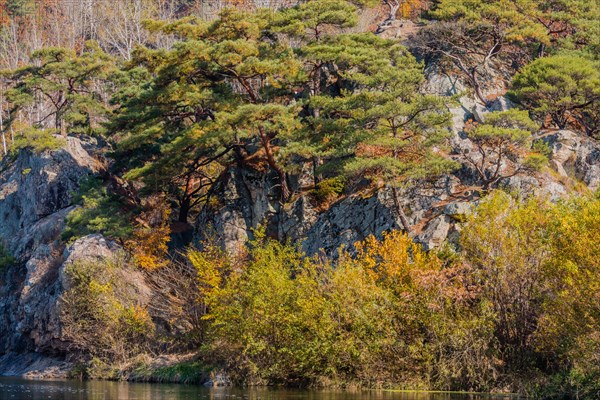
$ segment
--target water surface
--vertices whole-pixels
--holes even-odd
[[[214,400],[357,400],[361,399],[370,400],[506,400],[508,397],[468,394],[432,393],[403,393],[384,391],[361,391],[357,392],[331,391],[302,391],[271,389],[253,389],[207,388],[196,386],[161,384],[152,384],[94,381],[85,382],[73,381],[38,381],[8,378],[0,378],[0,400],[181,400],[199,399]]]

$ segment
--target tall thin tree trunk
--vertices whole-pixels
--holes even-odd
[[[538,46],[537,58],[541,58],[545,56],[546,45],[544,43],[540,43],[539,48]]]
[[[179,207],[178,222],[188,223],[188,216],[191,209],[192,200],[193,194],[193,180],[192,176],[188,175],[186,179],[185,191],[179,202]]]
[[[316,187],[323,179],[323,175],[317,172],[318,168],[322,165],[322,160],[320,156],[313,156],[312,161],[314,186]],[[319,118],[319,110],[315,108],[314,113],[315,118]]]
[[[313,179],[315,188],[323,179],[322,174],[317,173],[317,169],[322,163],[321,157],[317,156],[313,156],[312,162],[313,166]],[[313,87],[311,91],[313,96],[320,95],[320,86],[319,77],[316,72],[312,83]],[[312,111],[313,116],[317,121],[320,117],[320,109],[316,106]]]
[[[323,179],[323,175],[321,173],[317,173],[318,168],[321,166],[322,162],[321,157],[317,156],[314,156],[312,160],[313,172],[313,179],[315,188]]]
[[[478,78],[477,80],[476,71],[474,70],[469,72],[469,77],[471,81],[476,95],[479,100],[486,106],[488,106],[488,100],[484,97],[482,91],[481,93],[481,88]]]
[[[62,137],[66,137],[67,135],[66,125],[63,120],[62,122],[61,120],[60,127],[60,133]]]

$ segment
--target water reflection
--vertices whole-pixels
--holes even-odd
[[[496,396],[452,394],[444,393],[402,393],[382,391],[345,392],[335,391],[302,391],[258,389],[242,389],[222,388],[210,389],[194,386],[178,385],[107,382],[94,381],[90,382],[64,381],[35,381],[7,378],[0,378],[0,400],[156,400],[185,400],[192,399],[223,400],[227,399],[234,400],[356,400],[360,399],[373,400],[493,400],[506,399],[506,397]]]

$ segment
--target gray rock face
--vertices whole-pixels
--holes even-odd
[[[562,176],[576,179],[584,183],[590,190],[594,191],[600,189],[600,143],[592,139],[568,130],[558,130],[560,131],[549,132],[543,135],[543,139],[549,146],[552,150],[551,166]]]
[[[7,330],[5,338],[14,340],[5,344],[5,352],[0,353],[0,375],[24,376],[36,378],[64,378],[71,368],[71,364],[63,360],[69,352],[69,343],[63,335],[62,328],[60,296],[70,287],[70,279],[64,272],[67,265],[83,261],[96,261],[100,262],[115,258],[123,251],[121,247],[105,239],[101,234],[87,236],[79,239],[65,249],[62,254],[48,251],[52,248],[47,245],[40,245],[26,264],[26,274],[20,288],[19,297],[10,300],[17,302],[14,306],[14,321],[5,327],[14,331]],[[134,297],[143,303],[149,302],[151,292],[144,283],[144,278],[141,272],[133,270],[121,271],[123,280],[129,283],[128,288],[131,292],[123,295]]]
[[[14,376],[25,377],[29,379],[64,379],[68,374],[73,365],[61,359],[45,356],[38,353],[9,353],[4,355],[0,355],[0,370],[3,376]]]
[[[373,193],[352,195],[335,203],[327,211],[319,213],[309,195],[299,195],[291,204],[281,205],[274,190],[274,178],[256,171],[232,167],[219,189],[218,195],[210,206],[205,207],[196,223],[196,243],[211,240],[230,252],[237,253],[252,236],[252,230],[260,225],[265,227],[268,235],[283,241],[301,242],[304,250],[308,254],[324,253],[328,255],[336,255],[340,246],[352,250],[354,243],[372,235],[379,237],[386,231],[401,229],[400,217],[390,189],[384,188]],[[459,206],[454,209],[443,206],[449,202],[462,204],[462,194],[455,198],[460,183],[456,177],[448,176],[436,182],[400,192],[400,201],[403,212],[407,215],[410,224],[415,227],[413,234],[426,248],[433,248],[442,243],[454,228],[451,223],[442,224],[438,216],[464,213],[466,208]]]
[[[62,215],[57,218],[56,213],[63,211],[71,205],[71,195],[78,190],[80,181],[99,169],[99,162],[84,149],[80,140],[69,136],[63,148],[55,151],[46,151],[39,155],[28,151],[21,151],[17,158],[12,162],[3,161],[0,165],[0,227],[0,239],[4,241],[11,254],[20,259],[27,259],[35,249],[36,244],[47,243],[52,240]]]
[[[350,250],[354,243],[367,237],[372,234],[378,236],[387,231],[401,228],[401,223],[389,190],[383,190],[369,197],[354,196],[343,200],[334,205],[326,212],[320,216],[306,233],[306,238],[303,244],[304,250],[309,254],[315,254],[322,251],[329,255],[334,255],[341,245]]]
[[[59,354],[66,349],[60,338],[60,324],[57,305],[62,289],[60,270],[64,257],[60,236],[66,215],[72,210],[71,196],[79,187],[81,180],[98,170],[100,164],[84,147],[78,138],[68,137],[63,148],[38,154],[24,150],[13,160],[4,160],[0,165],[0,240],[18,262],[0,272],[0,355],[11,353],[39,352],[45,355]],[[44,364],[36,356],[34,361],[39,365]]]
[[[328,255],[335,255],[337,250],[341,246],[352,251],[353,244],[371,235],[381,238],[383,233],[388,231],[402,229],[399,213],[392,196],[392,189],[384,188],[368,196],[352,196],[340,201],[318,217],[304,236],[303,248],[309,254],[323,252]],[[460,215],[465,214],[471,209],[463,199],[464,194],[457,195],[459,182],[454,176],[449,176],[431,184],[421,184],[411,189],[400,192],[400,205],[407,218],[412,230],[411,234],[416,242],[421,243],[427,250],[441,245],[455,229],[454,226]]]
[[[253,237],[252,230],[263,226],[268,236],[284,240],[297,240],[302,237],[310,226],[316,219],[317,214],[308,197],[300,196],[293,204],[282,205],[279,198],[276,175],[254,170],[234,167],[230,169],[215,191],[216,195],[201,212],[196,222],[195,244],[200,244],[205,241],[214,241],[231,253],[238,253],[247,241]],[[306,176],[300,176],[291,187],[295,189],[304,184]]]

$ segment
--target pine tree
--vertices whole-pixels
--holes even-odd
[[[273,18],[269,28],[275,32],[287,34],[290,41],[301,40],[301,46],[296,50],[303,62],[306,79],[303,83],[302,97],[307,98],[321,95],[327,88],[329,77],[332,73],[331,69],[332,65],[325,60],[314,58],[307,58],[303,56],[303,46],[317,43],[339,34],[346,28],[354,27],[358,20],[357,9],[355,5],[343,0],[327,0],[323,1],[310,1],[289,9],[276,13]],[[324,176],[318,171],[324,162],[318,154],[301,151],[295,155],[301,155],[305,158],[312,158],[314,182],[316,187],[322,180]],[[314,104],[305,103],[305,112],[315,118],[320,116],[320,108]],[[296,152],[302,147],[301,140],[295,144]],[[313,127],[308,127],[307,135],[311,136]]]
[[[118,151],[130,155],[128,168],[135,167],[128,176],[132,178],[144,178],[150,190],[166,190],[176,198],[180,209],[179,220],[186,221],[189,210],[197,204],[223,168],[233,162],[243,163],[251,155],[261,160],[278,174],[282,201],[286,201],[290,196],[286,173],[281,163],[277,149],[296,124],[297,107],[293,104],[290,89],[293,83],[303,72],[291,48],[264,34],[269,15],[225,10],[217,20],[208,23],[194,19],[181,20],[174,23],[154,22],[149,24],[149,29],[180,35],[183,40],[171,51],[137,51],[134,61],[154,76],[151,82],[128,99],[123,96],[114,128],[119,134]],[[262,149],[258,152],[253,149],[256,144]]]
[[[333,37],[323,43],[315,43],[306,47],[302,53],[310,60],[323,60],[332,66],[331,84],[327,94],[311,97],[308,101],[309,108],[320,108],[320,115],[307,117],[305,122],[309,130],[306,151],[315,152],[332,164],[339,164],[339,169],[351,177],[366,177],[376,182],[382,181],[392,188],[398,211],[405,229],[409,231],[410,227],[401,207],[397,188],[413,179],[437,176],[451,170],[454,165],[435,146],[441,146],[447,133],[449,118],[445,105],[440,98],[419,94],[419,87],[423,80],[422,65],[418,64],[406,48],[390,40],[383,40],[372,34],[352,34]]]
[[[599,128],[598,111],[600,104],[600,67],[598,62],[573,54],[566,53],[536,60],[521,70],[513,79],[510,95],[517,101],[532,110],[543,123],[548,115],[555,125],[561,129],[567,126],[582,126],[588,134],[592,135]]]
[[[13,71],[9,76],[14,85],[6,94],[8,102],[12,105],[10,118],[12,122],[28,108],[35,110],[29,114],[32,126],[43,128],[51,126],[64,136],[68,131],[89,133],[101,130],[100,123],[104,121],[107,112],[106,103],[107,95],[103,84],[114,70],[113,60],[94,43],[90,41],[80,56],[76,55],[74,51],[62,48],[45,48],[35,52],[32,56],[32,64]]]
[[[330,36],[335,33],[339,33],[339,29],[347,28],[355,26],[358,20],[357,9],[354,5],[344,0],[324,0],[314,1],[315,0],[303,3],[291,8],[282,10],[274,15],[271,23],[271,27],[274,31],[284,33],[307,41],[312,40],[318,41],[324,37]]]
[[[140,194],[167,193],[178,206],[178,221],[187,223],[190,210],[200,202],[220,170],[214,154],[220,152],[225,153],[232,148],[221,149],[220,143],[206,143],[200,125],[213,117],[214,103],[219,100],[204,80],[189,75],[188,64],[196,56],[184,43],[170,53],[162,51],[140,50],[134,56],[134,66],[121,74],[117,82],[121,89],[112,97],[118,108],[109,128],[117,145],[115,157],[118,161],[115,166],[118,171],[126,172],[125,177],[132,180],[139,180],[146,185]]]
[[[482,103],[487,105],[488,101],[483,92],[483,81],[493,76],[493,70],[509,70],[515,65],[523,64],[530,60],[531,56],[520,49],[535,44],[544,46],[550,43],[550,35],[547,29],[539,20],[543,18],[537,8],[539,2],[530,0],[516,1],[494,0],[490,1],[478,0],[440,0],[431,12],[431,16],[440,22],[431,24],[421,31],[411,45],[430,62],[435,62],[446,68],[456,70],[473,90],[477,99]]]
[[[351,176],[366,175],[375,181],[378,173],[395,189],[412,178],[428,177],[448,171],[452,165],[438,148],[444,140],[448,115],[442,100],[418,94],[423,79],[422,68],[404,47],[371,34],[339,34],[340,29],[354,24],[354,6],[335,0],[324,2],[311,2],[277,13],[250,14],[232,10],[222,12],[219,19],[209,23],[189,18],[173,23],[151,22],[150,29],[180,36],[183,40],[172,50],[139,50],[134,63],[154,77],[149,85],[135,85],[116,101],[122,102],[114,127],[117,132],[119,158],[127,160],[128,178],[144,180],[149,191],[166,190],[179,204],[181,221],[185,221],[189,211],[209,190],[221,171],[232,163],[262,163],[277,174],[282,202],[291,198],[286,175],[307,161],[313,161],[316,185],[323,171]],[[380,149],[373,154],[364,149]],[[299,39],[296,48],[289,45]]]
[[[472,151],[463,151],[458,157],[469,166],[473,168],[478,176],[484,190],[490,190],[502,180],[524,173],[532,173],[542,168],[547,161],[546,155],[538,150],[532,148],[532,133],[537,129],[537,125],[529,117],[527,111],[513,110],[487,113],[485,123],[474,126],[465,133],[475,146]]]

